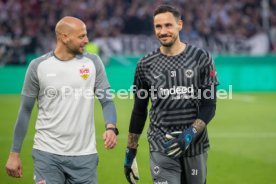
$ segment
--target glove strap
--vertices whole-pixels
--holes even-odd
[[[131,167],[132,164],[137,152],[137,149],[127,147],[126,150],[125,165],[129,167]]]
[[[186,143],[190,144],[195,136],[196,136],[197,132],[196,128],[192,126],[186,130],[188,131],[184,138]]]

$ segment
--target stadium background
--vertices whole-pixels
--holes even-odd
[[[217,115],[208,127],[211,140],[211,148],[208,161],[208,183],[215,184],[226,184],[231,183],[246,184],[269,184],[276,183],[275,171],[276,167],[275,148],[276,134],[276,116],[275,112],[276,92],[276,0],[168,0],[164,1],[140,0],[91,0],[87,1],[79,0],[72,1],[66,0],[33,0],[27,1],[19,0],[0,0],[0,7],[0,147],[0,184],[31,183],[33,170],[31,155],[31,150],[33,139],[35,118],[37,112],[35,108],[21,155],[25,176],[21,179],[10,179],[5,173],[5,163],[8,156],[12,139],[12,133],[20,102],[20,94],[26,69],[30,61],[34,58],[53,49],[55,41],[54,28],[56,22],[61,16],[70,15],[81,18],[87,25],[90,42],[86,48],[88,52],[98,53],[103,59],[112,88],[117,91],[130,88],[136,63],[142,55],[159,46],[152,33],[152,14],[155,7],[163,2],[173,4],[180,8],[183,15],[184,25],[181,36],[185,41],[206,49],[212,53],[214,57],[220,82],[219,89],[229,92],[231,84],[233,95],[228,98],[218,100]],[[97,147],[99,151],[100,158],[98,174],[100,184],[126,184],[123,173],[124,152],[127,140],[128,125],[132,106],[132,99],[121,99],[115,98],[118,115],[118,125],[120,132],[118,147],[111,151],[104,150],[101,135],[104,129],[100,104],[96,103],[96,115]],[[138,161],[141,179],[140,184],[151,184],[149,167],[148,148],[145,131],[141,138],[138,154]]]

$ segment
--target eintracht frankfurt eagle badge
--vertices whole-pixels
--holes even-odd
[[[185,76],[188,78],[192,78],[194,74],[194,71],[190,69],[187,69],[185,72]]]

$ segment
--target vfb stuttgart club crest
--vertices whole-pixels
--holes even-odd
[[[85,81],[89,76],[90,74],[90,72],[89,68],[88,68],[84,66],[81,66],[83,67],[79,69],[80,75]]]

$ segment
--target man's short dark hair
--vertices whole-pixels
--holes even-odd
[[[159,14],[169,12],[173,14],[175,18],[180,19],[181,19],[181,15],[178,9],[175,7],[165,4],[163,5],[161,5],[155,9],[154,13],[154,17],[155,16]]]

